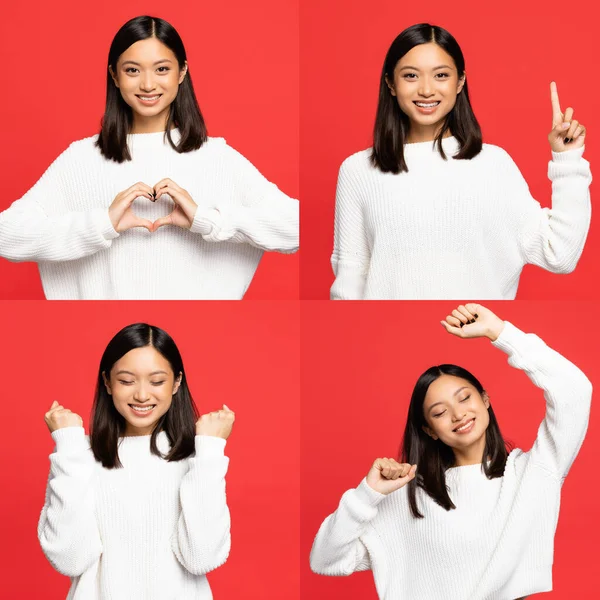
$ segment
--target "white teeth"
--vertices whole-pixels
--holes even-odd
[[[427,108],[431,108],[438,105],[440,101],[436,101],[438,102],[430,103],[416,102],[416,105],[420,107]]]
[[[142,100],[148,101],[152,101],[157,99],[161,96],[147,97],[140,96],[138,97]]]
[[[466,429],[470,427],[473,421],[474,420],[471,420],[463,426],[457,429],[456,431],[461,431]]]
[[[154,407],[155,406],[143,407],[138,407],[132,406],[132,409],[139,412],[147,412],[153,409]]]

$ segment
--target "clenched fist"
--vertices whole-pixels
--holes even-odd
[[[196,435],[202,435],[218,437],[227,439],[231,433],[235,418],[235,413],[229,409],[226,405],[223,405],[223,409],[202,415],[196,423]]]
[[[396,460],[388,458],[377,458],[366,477],[366,481],[370,488],[382,494],[389,494],[401,488],[412,480],[415,476],[417,466],[404,463],[398,463]]]
[[[78,415],[65,408],[56,401],[54,401],[49,411],[45,415],[45,421],[51,433],[61,428],[68,427],[76,427],[83,426],[83,419]]]

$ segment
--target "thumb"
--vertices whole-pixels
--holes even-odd
[[[167,215],[158,219],[152,224],[152,228],[151,231],[155,231],[159,228],[166,225],[171,225],[172,221],[171,214]]]
[[[223,408],[226,410],[230,411],[232,409],[229,409],[229,407],[227,405],[223,404]]]
[[[50,408],[52,409],[56,407],[57,405],[58,407],[58,402],[55,400],[52,404]]]

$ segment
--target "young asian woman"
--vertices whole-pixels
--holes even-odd
[[[71,578],[68,600],[100,600],[106,598],[121,598],[131,600],[164,600],[211,599],[212,595],[206,574],[226,562],[230,548],[230,516],[225,494],[225,478],[229,461],[223,452],[236,416],[227,406],[199,417],[188,386],[181,356],[175,342],[164,330],[139,322],[124,328],[108,344],[100,363],[89,438],[85,434],[82,418],[55,401],[44,416],[56,446],[50,457],[51,465],[44,506],[38,523],[38,537],[43,551],[56,571]]]
[[[530,263],[555,273],[568,273],[574,270],[585,245],[591,214],[589,190],[591,179],[589,164],[583,157],[586,128],[573,118],[573,108],[561,111],[556,84],[551,83],[552,128],[548,137],[552,154],[547,173],[552,183],[552,208],[543,208],[532,198],[525,180],[506,150],[483,142],[480,127],[471,105],[463,52],[454,37],[443,28],[420,23],[403,31],[390,46],[382,68],[373,147],[349,156],[340,167],[336,198],[334,247],[331,259],[335,277],[331,290],[331,299],[515,299],[523,265]],[[525,103],[533,102],[530,92],[521,91]]]
[[[184,44],[173,26],[157,17],[139,16],[125,23],[113,38],[108,57],[106,106],[100,134],[71,143],[31,189],[0,215],[0,255],[12,261],[37,261],[46,298],[51,299],[241,299],[249,286],[264,251],[293,253],[299,246],[298,203],[264,178],[256,168],[221,138],[208,137],[205,122],[197,102]]]
[[[378,457],[361,483],[344,494],[336,511],[323,522],[314,542],[310,560],[313,571],[326,575],[349,575],[355,571],[372,570],[379,598],[387,600],[427,600],[438,597],[447,600],[514,600],[529,594],[551,590],[555,532],[559,513],[562,486],[587,432],[592,391],[591,383],[580,369],[545,344],[537,335],[527,334],[479,304],[460,305],[442,323],[448,332],[461,338],[488,338],[497,349],[507,354],[510,366],[524,371],[535,386],[542,388],[546,401],[546,413],[531,450],[508,449],[493,410],[491,398],[474,375],[457,365],[432,366],[419,377],[410,400],[400,459]]]

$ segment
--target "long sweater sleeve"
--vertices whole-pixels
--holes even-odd
[[[230,515],[226,500],[225,481],[229,460],[224,454],[225,440],[210,436],[195,436],[196,456],[190,460],[190,469],[181,483],[180,494],[181,513],[179,517],[176,530],[171,541],[172,549],[180,563],[193,575],[203,575],[225,563],[229,554],[231,542],[230,535]]]
[[[378,511],[377,506],[386,496],[377,492],[368,486],[364,478],[357,488],[349,490],[343,495],[336,511],[327,517],[321,526],[314,541],[310,556],[310,567],[317,574],[336,576],[346,576],[358,571],[371,570],[371,562],[367,548],[361,540]]]
[[[227,168],[231,170],[234,180],[234,195],[240,200],[234,204],[219,205],[206,207],[199,206],[190,231],[201,234],[206,241],[213,242],[225,241],[250,245],[263,250],[284,253],[295,253],[299,247],[299,202],[283,193],[275,184],[268,181],[256,168],[252,163],[231,147],[225,145],[223,149],[226,154]]]
[[[81,576],[102,555],[102,544],[94,513],[93,494],[93,480],[95,468],[95,461],[85,437],[83,427],[66,427],[51,433],[56,445],[54,453],[50,455],[51,468],[46,493],[45,502],[38,524],[38,538],[44,553],[51,564],[61,574],[73,577]]]
[[[548,176],[552,184],[552,208],[541,208],[540,204],[532,198],[526,183],[512,159],[507,154],[509,171],[505,181],[514,183],[516,189],[508,191],[522,198],[523,208],[519,226],[519,246],[525,262],[533,264],[555,273],[568,273],[574,270],[582,253],[589,228],[591,217],[591,208],[589,187],[592,180],[589,162],[583,159],[583,148],[553,154],[548,166]]]
[[[579,368],[546,345],[538,336],[520,331],[509,322],[505,322],[505,326],[501,334],[493,345],[508,354],[510,366],[523,370],[534,384],[543,390],[546,403],[545,417],[539,428],[535,442],[529,453],[531,461],[545,469],[556,477],[565,478],[583,442],[588,426],[592,392],[592,384]]]
[[[348,166],[348,161],[344,161],[340,168],[336,191],[334,230],[334,246],[331,262],[334,273],[335,279],[330,291],[331,300],[355,300],[362,299],[369,267],[370,253],[366,231],[364,225],[359,182],[352,177],[352,173]]]
[[[59,216],[49,216],[44,207],[58,203],[67,186],[67,173],[75,171],[71,160],[74,153],[71,145],[50,166],[43,175],[25,195],[0,214],[0,256],[14,262],[31,261],[69,261],[88,256],[111,246],[112,240],[119,235],[113,228],[106,208],[97,208],[84,211],[71,211]]]

